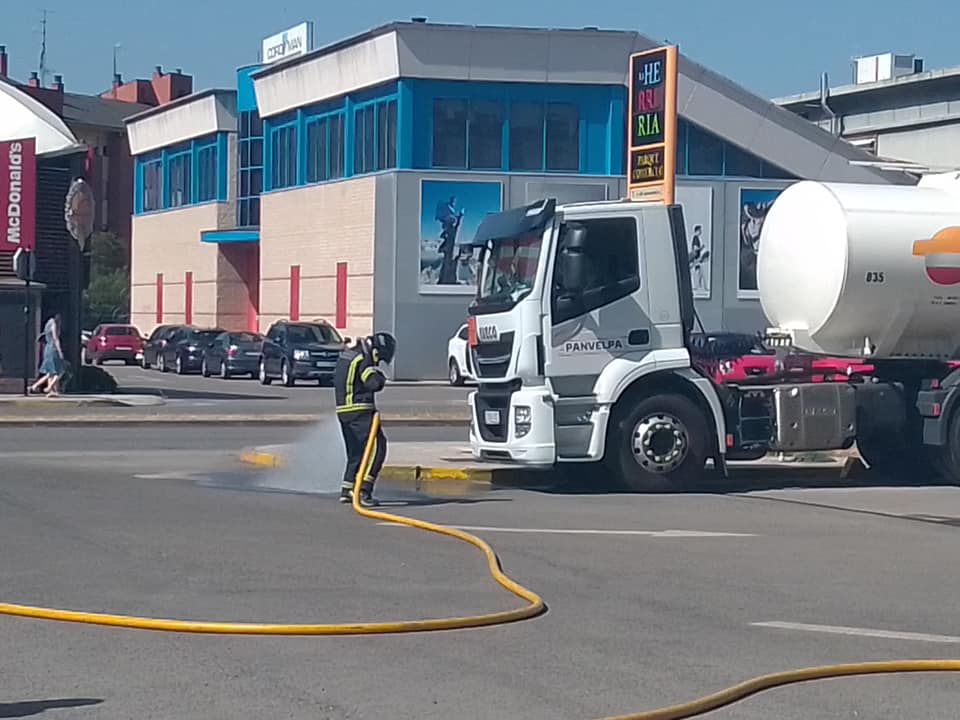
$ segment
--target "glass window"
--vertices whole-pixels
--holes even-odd
[[[261,193],[262,187],[262,168],[255,168],[250,170],[249,191],[249,196],[257,196]]]
[[[251,114],[248,110],[240,113],[239,138],[247,138],[250,134],[250,116]]]
[[[467,128],[467,104],[466,100],[446,99],[436,99],[433,104],[433,132],[432,163],[433,167],[450,168],[466,168]]]
[[[762,177],[774,179],[797,180],[796,176],[786,171],[779,167],[765,161],[762,162]]]
[[[502,145],[503,109],[501,104],[497,102],[476,102],[471,104],[469,114],[469,169],[502,169]]]
[[[537,103],[515,103],[511,105],[510,118],[510,169],[522,171],[543,171],[544,117],[544,106]]]
[[[344,116],[341,112],[329,118],[329,143],[328,147],[329,159],[329,179],[338,179],[344,177],[344,145],[345,145],[343,124],[344,120]]]
[[[205,202],[217,199],[218,182],[217,161],[217,145],[211,145],[200,148],[198,152],[198,202]]]
[[[292,126],[284,126],[272,131],[272,189],[279,189],[295,186],[297,180],[297,147],[296,128]]]
[[[575,172],[579,170],[579,107],[574,104],[548,103],[546,107],[546,169],[550,171],[566,171]]]
[[[757,178],[762,177],[763,167],[763,161],[758,157],[741,149],[733,144],[725,143],[725,150],[724,173],[727,176],[733,176],[752,177]]]
[[[142,200],[142,210],[145,212],[159,210],[161,207],[162,167],[160,160],[156,160],[144,164],[142,170],[143,193]]]
[[[188,205],[191,201],[190,193],[191,183],[191,158],[189,153],[181,153],[170,158],[169,163],[169,190],[167,200],[167,206],[172,208]]]
[[[604,218],[595,220],[575,221],[586,228],[586,240],[583,250],[586,261],[584,290],[575,297],[566,296],[561,292],[554,293],[554,324],[560,323],[612,303],[633,293],[640,287],[640,277],[637,228],[636,220],[629,218]],[[556,263],[554,273],[554,288],[563,289],[561,263]],[[564,237],[561,233],[560,250],[563,251]]]
[[[306,129],[307,135],[307,182],[316,182],[326,180],[328,176],[327,164],[328,128],[328,122],[325,117],[308,124]]]
[[[396,146],[397,128],[396,101],[391,100],[377,105],[377,170],[384,170],[396,167]]]
[[[250,166],[262,166],[263,162],[263,142],[261,138],[256,138],[249,141],[250,147]]]
[[[696,126],[691,124],[688,128],[687,159],[688,175],[721,175],[723,171],[723,141],[715,135]]]
[[[250,135],[253,137],[262,137],[263,135],[262,121],[257,110],[250,113]]]
[[[259,226],[260,222],[260,201],[259,197],[254,197],[249,200],[249,204],[250,226]]]
[[[355,111],[354,146],[354,172],[358,174],[374,172],[376,131],[375,122],[375,105],[371,104]]]

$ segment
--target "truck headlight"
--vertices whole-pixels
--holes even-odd
[[[516,406],[514,409],[514,416],[515,434],[517,438],[521,438],[527,435],[531,429],[531,408],[528,406]]]
[[[303,361],[308,360],[310,356],[308,350],[298,349],[293,350],[293,356],[294,360],[299,361]]]

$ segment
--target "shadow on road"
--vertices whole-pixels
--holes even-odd
[[[795,467],[743,469],[732,470],[726,479],[713,474],[700,485],[684,488],[678,492],[722,495],[775,490],[806,489],[904,488],[919,487],[952,487],[956,484],[930,474],[911,476],[895,476],[870,470],[861,465],[841,476],[840,469],[832,470]],[[530,484],[512,483],[512,487],[553,495],[601,495],[630,493],[625,487],[618,485],[601,465],[578,465],[551,472],[548,481],[539,473],[531,478]]]
[[[240,392],[233,393],[229,392],[215,392],[204,390],[200,390],[172,388],[160,388],[144,386],[122,386],[117,389],[117,394],[144,395],[155,395],[170,399],[234,400],[279,401],[284,401],[288,399],[278,395],[265,395]]]
[[[5,703],[0,702],[0,718],[23,718],[42,714],[49,710],[84,707],[103,704],[103,699],[85,698],[67,698],[61,699],[40,700]]]

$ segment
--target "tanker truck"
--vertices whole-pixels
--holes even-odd
[[[566,463],[602,463],[624,489],[640,492],[680,491],[697,487],[708,473],[727,474],[728,462],[756,460],[771,452],[829,451],[856,448],[872,472],[902,474],[901,481],[938,475],[960,483],[960,371],[954,361],[960,348],[960,173],[923,179],[914,187],[801,181],[787,187],[771,206],[762,229],[757,262],[759,300],[770,327],[761,335],[764,346],[781,356],[844,357],[858,370],[838,382],[814,382],[789,374],[720,382],[701,366],[746,352],[736,335],[697,332],[682,207],[624,200],[558,205],[552,198],[485,217],[472,241],[479,250],[480,276],[477,293],[469,307],[469,350],[479,385],[470,395],[472,454],[479,459],[543,469]]]

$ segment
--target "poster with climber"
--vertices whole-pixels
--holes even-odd
[[[482,219],[489,213],[498,212],[502,209],[502,186],[500,182],[422,180],[420,198],[419,252],[420,272],[420,293],[449,294],[472,294],[476,291],[478,267],[478,252],[471,248],[470,244]]]
[[[762,227],[768,211],[782,190],[776,189],[745,189],[740,189],[739,206],[739,255],[737,297],[741,299],[759,299],[757,279],[757,261]]]
[[[712,232],[712,187],[678,186],[675,192],[676,202],[682,206],[687,239],[689,268],[694,299],[707,299],[711,298]]]

